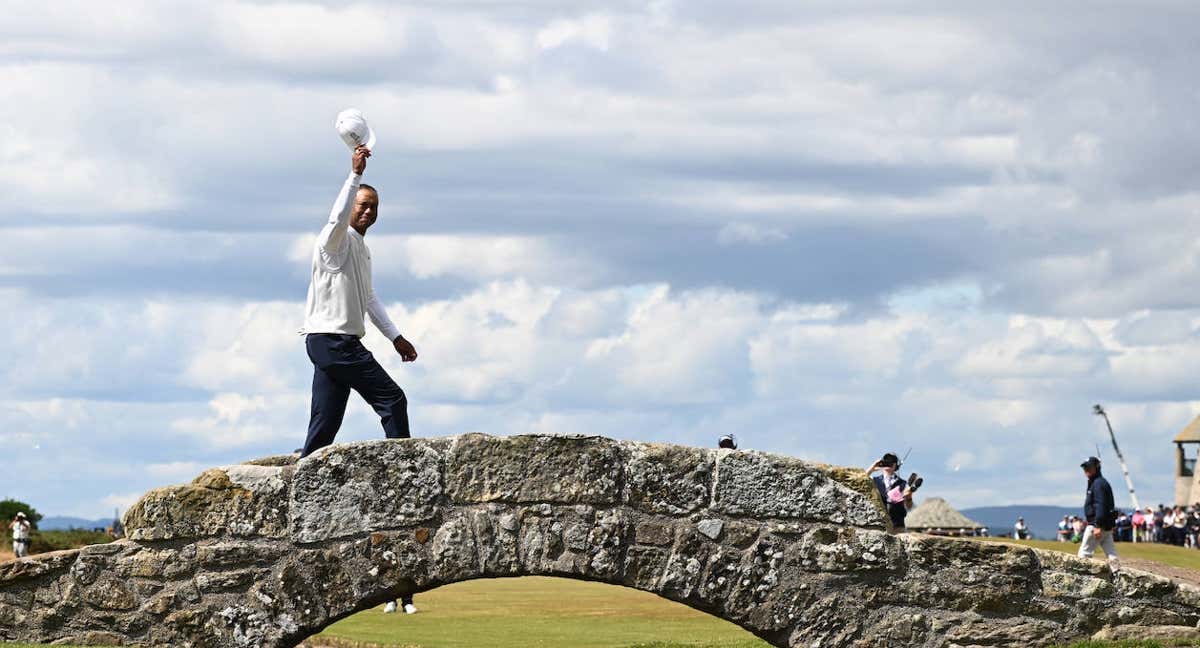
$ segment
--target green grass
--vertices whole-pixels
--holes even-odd
[[[1193,647],[1200,646],[1200,642],[1184,642],[1164,643],[1157,641],[1126,640],[1122,641],[1092,641],[1088,640],[1072,644],[1067,648],[1162,648]],[[632,644],[624,648],[725,648],[730,645],[739,648],[743,645],[750,646],[767,645],[761,642],[755,644],[655,642]],[[5,648],[43,648],[50,645],[40,644],[0,643]],[[67,646],[58,645],[51,648],[85,648],[87,647]]]
[[[1117,553],[1124,558],[1138,558],[1189,569],[1200,570],[1200,550],[1152,543],[1117,543]],[[1048,550],[1074,554],[1078,551],[1078,544],[1043,540],[1017,540],[1001,538],[977,538],[980,540],[1006,542]]]
[[[418,615],[382,614],[382,607],[360,613],[328,627],[321,636],[391,646],[419,646],[423,648],[463,648],[485,646],[500,648],[534,647],[613,648],[764,648],[769,645],[733,624],[645,592],[603,584],[543,577],[518,578],[470,581],[447,586],[416,596]]]

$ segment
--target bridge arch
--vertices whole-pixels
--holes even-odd
[[[541,435],[502,437],[473,434],[447,438],[374,441],[334,445],[302,461],[280,456],[206,471],[190,483],[149,491],[126,515],[127,540],[0,564],[0,636],[6,639],[187,647],[293,646],[339,619],[395,597],[472,579],[532,575],[577,578],[642,589],[732,622],[777,646],[944,645],[1045,645],[1085,637],[1109,625],[1195,625],[1200,619],[1200,592],[1151,575],[1127,572],[1113,576],[1102,563],[1017,547],[888,532],[886,517],[863,471],[814,464],[778,455],[610,440],[602,437]]]

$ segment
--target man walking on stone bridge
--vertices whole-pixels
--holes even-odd
[[[364,313],[392,344],[405,363],[415,361],[418,355],[412,344],[401,335],[374,292],[371,279],[371,256],[363,238],[378,216],[379,196],[375,188],[360,182],[371,150],[361,145],[353,150],[351,172],[337,197],[327,223],[318,236],[313,252],[311,282],[308,293],[304,326],[307,353],[314,366],[310,423],[301,458],[331,444],[341,425],[351,389],[357,391],[379,415],[387,438],[409,438],[410,434],[406,395],[359,340],[365,335]]]
[[[1082,539],[1078,554],[1082,558],[1092,558],[1098,544],[1107,555],[1110,567],[1114,571],[1119,570],[1119,560],[1113,539],[1113,535],[1117,514],[1114,496],[1110,485],[1101,473],[1101,461],[1096,457],[1090,457],[1080,465],[1088,479],[1088,484],[1084,507],[1087,525],[1082,535]]]

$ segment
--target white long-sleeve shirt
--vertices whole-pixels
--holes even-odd
[[[27,521],[21,520],[10,524],[12,530],[13,540],[24,540],[28,539],[30,534],[29,531],[31,526]]]
[[[375,294],[372,285],[370,252],[362,236],[348,224],[361,176],[352,172],[345,182],[332,208],[328,222],[322,230],[315,244],[312,259],[312,275],[307,298],[305,321],[301,333],[334,333],[355,335],[361,338],[365,333],[364,313],[368,314],[374,324],[388,340],[394,341],[400,334]]]

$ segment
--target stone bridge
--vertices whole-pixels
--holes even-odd
[[[776,646],[1039,646],[1083,638],[1118,625],[1194,627],[1200,619],[1200,592],[1142,572],[1111,575],[1104,564],[1015,546],[891,533],[877,497],[861,470],[830,467],[768,454],[617,441],[599,437],[527,436],[500,438],[474,434],[448,438],[338,444],[300,462],[281,456],[205,471],[193,483],[153,490],[126,514],[127,540],[0,563],[0,639],[37,642],[219,648],[293,646],[337,620],[399,596],[463,580],[526,575],[549,575],[597,581],[646,590],[737,624]]]

